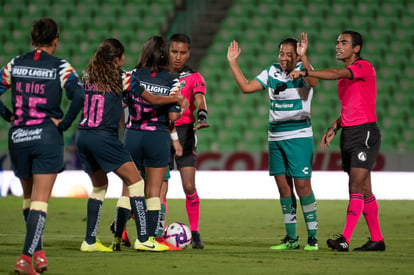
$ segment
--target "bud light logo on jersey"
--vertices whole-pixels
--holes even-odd
[[[170,90],[168,87],[159,85],[155,85],[150,83],[142,82],[141,80],[140,85],[143,87],[148,91],[149,91],[154,94],[169,95]]]
[[[56,77],[56,69],[35,68],[30,67],[18,66],[14,66],[12,72],[13,77],[31,78],[38,79],[55,79]]]

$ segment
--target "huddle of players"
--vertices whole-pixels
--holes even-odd
[[[126,95],[118,96],[117,100],[101,100],[103,109],[99,110],[99,101],[97,97],[113,97],[113,93],[102,93],[104,86],[93,89],[85,89],[86,96],[85,105],[76,139],[79,155],[84,169],[89,175],[94,187],[88,202],[86,235],[81,247],[82,252],[108,252],[121,250],[121,235],[126,236],[125,227],[130,216],[134,217],[137,233],[137,239],[134,244],[134,249],[155,251],[178,250],[162,238],[162,227],[165,223],[166,211],[166,200],[165,177],[169,175],[168,170],[171,158],[171,138],[176,142],[179,135],[175,132],[170,135],[169,130],[174,130],[174,122],[182,116],[190,127],[184,134],[184,139],[177,144],[185,149],[178,155],[185,160],[177,161],[178,167],[189,166],[195,170],[196,163],[195,154],[194,122],[195,98],[194,93],[201,93],[204,99],[205,89],[204,79],[199,74],[184,66],[190,52],[190,40],[186,35],[176,34],[171,37],[170,42],[176,46],[171,48],[161,36],[151,37],[143,46],[141,56],[134,70],[128,73],[120,71],[120,92],[125,91]],[[96,229],[99,224],[100,211],[105,195],[108,181],[105,174],[112,171],[117,174],[124,182],[123,192],[117,203],[115,219],[112,229],[114,233],[114,240],[111,247],[106,247],[96,239]],[[198,231],[199,199],[194,185],[192,193],[186,195],[186,205],[193,237],[192,246],[199,249],[205,248]],[[102,46],[109,43],[119,43],[122,47],[122,54],[118,57],[122,62],[116,62],[118,69],[122,66],[124,55],[123,45],[117,39],[108,39],[103,42],[88,66],[84,76],[86,83],[94,87],[97,81],[91,77],[89,71],[93,71],[91,64],[100,53],[111,52],[109,49],[101,50]],[[107,108],[106,101],[119,107],[120,98],[128,108],[128,117],[125,127],[123,143],[117,140],[116,131],[122,112],[118,107],[115,113],[112,106]],[[99,112],[103,113],[101,122],[111,122],[111,139],[103,139],[102,145],[95,142],[106,135],[96,130]],[[198,123],[202,125],[206,123],[207,111],[199,106]],[[126,170],[125,165],[133,162],[137,171]],[[170,52],[174,58],[174,65],[180,64],[178,70],[170,65]],[[190,75],[197,79],[195,85],[202,88],[193,89]],[[96,131],[95,137],[88,137],[91,129]],[[177,55],[177,45],[183,47]],[[120,155],[118,160],[113,155]],[[189,143],[187,135],[191,135]],[[101,148],[107,148],[104,153]],[[105,120],[105,112],[108,116]]]
[[[160,195],[163,182],[170,162],[171,138],[176,141],[178,137],[176,133],[171,137],[169,131],[170,122],[176,121],[188,107],[191,113],[195,110],[193,90],[189,83],[181,85],[177,75],[197,75],[198,81],[194,83],[201,87],[197,92],[205,94],[204,78],[183,65],[176,75],[169,71],[169,46],[165,39],[159,36],[152,37],[145,42],[137,65],[130,73],[121,70],[125,57],[125,48],[118,39],[107,39],[102,42],[86,67],[82,84],[72,66],[67,61],[53,56],[59,41],[59,34],[56,22],[50,18],[42,18],[33,22],[31,37],[34,50],[14,58],[0,69],[0,95],[10,88],[13,110],[9,110],[0,99],[0,115],[11,124],[9,131],[9,153],[14,173],[19,179],[23,188],[23,214],[26,225],[26,235],[22,252],[13,269],[20,274],[37,274],[48,269],[48,263],[43,246],[42,238],[46,220],[48,203],[57,174],[64,169],[63,154],[63,131],[69,128],[81,110],[81,117],[76,138],[76,144],[83,169],[90,177],[93,187],[87,205],[86,235],[80,249],[84,252],[109,252],[114,250],[105,246],[96,238],[102,205],[108,186],[107,172],[113,172],[121,178],[126,187],[127,201],[120,199],[117,210],[123,208],[133,213],[138,237],[133,246],[138,250],[165,251],[170,249],[169,245],[155,238],[161,209]],[[193,248],[203,249],[204,245],[198,231],[199,199],[196,191],[187,195],[190,223],[196,218],[196,223],[192,225]],[[119,140],[119,126],[123,120],[124,107],[128,107],[129,114],[124,135],[124,143]],[[179,43],[186,44],[187,51],[183,51],[185,61],[189,56],[190,42],[187,36],[179,34],[175,36]],[[71,102],[66,114],[60,107],[63,91]],[[198,110],[198,125],[206,124],[207,110]],[[195,121],[194,115],[187,112],[187,124],[192,125]],[[189,100],[180,94],[187,84]],[[143,170],[147,173],[145,183],[141,175]],[[194,135],[197,126],[186,132]],[[120,248],[115,238],[113,248]],[[180,56],[174,60],[179,65]],[[195,167],[195,157],[191,163]]]

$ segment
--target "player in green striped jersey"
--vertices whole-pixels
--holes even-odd
[[[250,82],[245,78],[237,62],[242,50],[236,41],[231,42],[228,51],[227,58],[234,77],[241,91],[246,94],[261,91],[267,89],[270,101],[268,137],[269,147],[269,172],[275,179],[280,195],[280,200],[287,234],[280,245],[270,246],[271,250],[278,250],[299,249],[299,243],[296,226],[296,201],[295,190],[299,197],[308,232],[308,242],[304,250],[318,250],[317,234],[317,217],[316,202],[311,185],[313,150],[313,135],[310,117],[310,111],[313,88],[317,83],[317,79],[306,77],[291,82],[288,74],[294,70],[313,70],[307,58],[306,53],[308,44],[307,35],[302,32],[300,44],[295,38],[287,38],[282,40],[279,45],[278,63],[274,62]]]

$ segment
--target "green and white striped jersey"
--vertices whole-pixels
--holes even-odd
[[[295,138],[312,137],[313,135],[310,118],[311,118],[311,102],[313,94],[313,88],[308,86],[302,78],[291,82],[288,74],[282,70],[279,63],[274,63],[264,70],[255,78],[264,88],[268,88],[268,92],[270,101],[269,119],[268,140],[273,141],[283,140]],[[303,62],[298,62],[294,70],[299,70],[303,69]]]

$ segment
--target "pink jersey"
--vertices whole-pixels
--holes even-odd
[[[186,98],[189,102],[189,107],[178,120],[174,121],[176,126],[188,124],[195,122],[194,111],[196,109],[195,102],[195,94],[199,93],[206,94],[206,88],[204,78],[197,72],[193,72],[191,68],[185,66],[182,71],[179,72],[179,79],[181,87],[181,95]]]
[[[349,66],[347,67],[352,73],[352,79],[339,79],[338,84],[338,93],[341,104],[341,125],[342,127],[359,125],[367,123],[376,122],[377,120],[375,112],[376,94],[377,93],[376,86],[376,73],[374,68],[368,60],[359,59]]]

